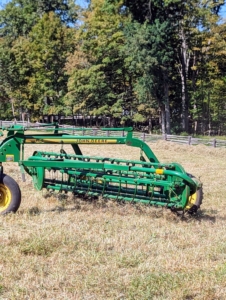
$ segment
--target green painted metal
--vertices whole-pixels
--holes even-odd
[[[131,127],[121,128],[102,128],[103,131],[111,131],[111,136],[102,136],[82,135],[67,133],[64,131],[83,132],[89,132],[89,129],[79,128],[61,128],[56,124],[48,124],[38,128],[26,128],[22,126],[15,125],[9,128],[0,128],[7,131],[7,136],[0,144],[0,163],[17,162],[21,169],[22,175],[25,172],[31,176],[33,181],[34,187],[38,190],[45,188],[50,190],[72,192],[78,195],[85,195],[91,197],[99,196],[120,201],[136,202],[184,210],[188,204],[190,195],[194,194],[200,186],[199,182],[188,175],[181,165],[174,163],[164,164],[160,162],[147,144],[139,139],[133,137],[133,130]],[[90,144],[98,146],[120,144],[139,148],[141,152],[141,159],[135,160],[128,160],[117,158],[112,158],[83,155],[79,145]],[[32,156],[25,159],[24,156],[26,145],[31,145],[52,144],[60,145],[61,151],[59,152],[35,151]],[[72,146],[73,154],[68,154],[63,150],[63,146],[68,144]],[[114,135],[114,131],[123,131],[127,134],[121,137]],[[51,129],[46,126],[54,126]]]

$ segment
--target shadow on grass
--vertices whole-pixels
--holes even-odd
[[[186,222],[193,221],[202,222],[206,222],[214,224],[219,217],[215,216],[219,213],[218,212],[217,210],[213,210],[210,212],[206,210],[198,210],[198,212],[190,215],[189,214],[185,214],[181,216],[181,220]]]
[[[198,212],[194,214],[188,214],[178,213],[174,212],[169,209],[165,208],[160,208],[138,204],[134,204],[101,199],[80,198],[80,199],[75,201],[70,199],[71,200],[64,199],[63,202],[59,201],[60,205],[47,209],[36,206],[30,208],[25,210],[19,210],[17,214],[28,214],[34,216],[39,215],[43,213],[54,212],[60,213],[77,211],[78,212],[92,211],[94,212],[99,211],[104,212],[108,212],[113,211],[115,214],[123,216],[135,214],[135,215],[146,216],[155,219],[163,218],[169,222],[177,223],[182,222],[195,222],[199,223],[204,222],[208,223],[213,224],[218,220],[226,220],[226,216],[224,217],[218,215],[219,212],[216,210],[198,210]]]
[[[83,211],[100,211],[105,212],[113,210],[115,214],[122,215],[129,215],[133,214],[140,215],[144,215],[148,216],[153,219],[163,218],[170,222],[205,222],[214,224],[217,219],[226,220],[226,215],[224,219],[224,217],[218,215],[218,210],[199,209],[197,213],[191,214],[180,212],[174,212],[169,209],[164,207],[160,207],[150,206],[142,204],[136,203],[131,203],[123,201],[113,201],[108,199],[98,198],[99,197],[94,198],[83,196],[78,197],[65,194],[59,194],[47,193],[42,197],[46,199],[53,197],[59,204],[54,207],[47,209],[36,206],[34,206],[28,209],[23,209],[18,211],[18,214],[28,214],[34,216],[39,215],[43,213],[53,212],[64,213],[62,212]]]

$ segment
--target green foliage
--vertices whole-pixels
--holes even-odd
[[[195,134],[211,130],[220,134],[226,130],[225,93],[225,72],[226,68],[225,53],[225,21],[219,23],[218,13],[223,1],[203,3],[199,0],[180,1],[174,0],[153,0],[97,0],[89,1],[88,9],[80,9],[73,0],[38,0],[11,0],[0,12],[0,112],[1,118],[20,118],[22,113],[26,113],[34,119],[43,114],[72,114],[80,112],[86,114],[109,116],[113,119],[120,119],[122,125],[129,121],[142,122],[152,119],[163,132],[187,132]],[[75,27],[78,16],[80,21]]]
[[[182,132],[181,131],[180,136],[188,136],[190,135],[186,132]]]
[[[32,72],[32,77],[30,75],[28,87],[29,85],[30,94],[32,99],[37,99],[36,104],[37,105],[36,110],[43,107],[43,100],[45,97],[46,101],[54,108],[48,108],[51,112],[56,114],[62,110],[63,106],[62,99],[66,91],[67,76],[65,74],[64,68],[68,54],[73,48],[71,31],[63,25],[58,17],[53,13],[45,14],[41,20],[34,26],[29,36],[28,55],[27,55]]]
[[[43,113],[55,113],[62,112],[64,107],[62,100],[67,88],[67,76],[64,69],[67,57],[74,48],[72,30],[68,26],[67,22],[75,22],[77,14],[76,12],[77,8],[73,1],[36,1],[24,0],[20,1],[14,0],[7,4],[4,10],[0,11],[0,18],[2,25],[0,29],[0,34],[4,37],[0,42],[0,63],[4,72],[1,73],[0,78],[2,85],[1,97],[11,99],[12,106],[13,110],[12,114],[17,117],[23,112],[25,112],[32,116],[37,116]]]
[[[13,0],[6,4],[4,9],[0,11],[0,22],[1,26],[0,31],[0,36],[4,36],[8,38],[12,38],[14,39],[20,36],[24,36],[28,35],[32,28],[45,13],[53,12],[60,17],[61,21],[68,25],[69,21],[71,24],[76,22],[78,15],[77,13],[78,9],[73,0],[41,0],[37,1],[29,0]]]
[[[170,62],[172,62],[173,49],[168,43],[170,38],[170,34],[168,30],[169,24],[165,22],[161,24],[158,19],[153,25],[146,23],[142,24],[134,22],[126,27],[125,32],[127,38],[124,50],[126,54],[126,62],[130,71],[135,74],[135,78],[134,86],[139,102],[145,102],[160,99],[164,93],[161,86],[162,84],[162,74],[166,69],[169,70],[170,66]]]
[[[44,14],[42,19],[34,26],[29,34],[28,38],[21,37],[16,40],[13,44],[12,52],[14,56],[16,66],[18,71],[17,84],[12,91],[13,97],[18,100],[18,106],[24,111],[38,115],[45,113],[57,113],[63,110],[62,98],[66,91],[67,76],[65,75],[64,68],[68,53],[73,47],[71,40],[71,31],[62,24],[59,18],[54,13]]]
[[[146,119],[143,115],[139,113],[135,113],[133,117],[133,121],[136,122],[144,122]]]
[[[5,9],[0,11],[0,22],[2,26],[1,25],[0,32],[1,36],[5,36],[5,37],[14,39],[22,35],[24,35],[28,34],[38,17],[38,15],[34,13],[36,9],[36,1],[22,0],[23,1],[14,0],[12,1],[11,1],[6,5]]]
[[[79,103],[84,102],[87,109],[93,114],[99,115],[106,114],[111,116],[115,114],[115,103],[119,103],[123,106],[127,101],[129,86],[128,80],[129,76],[124,66],[123,59],[120,50],[124,42],[124,37],[122,27],[125,16],[117,14],[121,4],[121,2],[114,6],[107,1],[92,1],[89,11],[86,12],[84,22],[79,34],[76,37],[77,43],[82,46],[77,48],[74,54],[70,59],[70,63],[77,66],[72,70],[68,68],[70,76],[68,84],[69,91],[65,99],[68,105],[73,105],[76,109],[80,109]],[[80,50],[83,52],[83,56],[79,57]]]

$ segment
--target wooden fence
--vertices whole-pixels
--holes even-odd
[[[163,140],[180,144],[194,145],[198,145],[200,144],[213,147],[226,147],[226,140],[213,138],[212,139],[208,138],[198,138],[190,136],[183,136],[163,134],[163,135],[150,134],[142,132],[136,132],[135,130],[133,136],[146,142],[155,142],[159,140]],[[84,135],[99,136],[125,136],[127,132],[121,131],[104,131],[97,128],[77,128],[72,126],[62,125],[61,128],[65,128],[65,133],[74,134],[84,136]],[[8,127],[15,124],[21,125],[27,128],[34,126],[41,129],[40,123],[32,123],[19,121],[15,122],[9,121],[0,121],[0,127]],[[71,128],[71,130],[67,129]]]

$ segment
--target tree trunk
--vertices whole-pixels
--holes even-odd
[[[181,107],[182,111],[181,116],[182,129],[187,132],[188,130],[188,111],[189,105],[187,85],[187,78],[189,65],[190,59],[190,55],[188,51],[188,47],[185,34],[183,29],[182,26],[184,25],[181,25],[180,32],[180,37],[182,42],[180,52],[179,59],[180,57],[180,64],[179,71],[181,78],[181,99],[182,97]]]
[[[162,134],[165,134],[166,133],[166,129],[165,114],[165,106],[162,104],[160,107],[160,111],[161,109],[160,113],[161,113],[160,117],[160,121]]]
[[[210,136],[212,131],[211,116],[210,101],[210,92],[208,92],[208,126],[209,134]]]
[[[10,99],[12,111],[13,115],[14,118],[15,116],[14,103],[13,99],[12,98]]]
[[[182,127],[183,131],[188,131],[188,101],[187,92],[186,79],[186,75],[182,70],[181,76],[182,94],[182,114],[181,112]]]
[[[168,75],[165,70],[163,75],[164,77],[164,94],[165,110],[165,125],[166,129],[165,129],[167,134],[170,134],[171,132],[170,116],[170,112],[169,95],[169,88],[168,79]]]
[[[150,117],[148,121],[148,127],[149,133],[152,133],[152,118]]]

